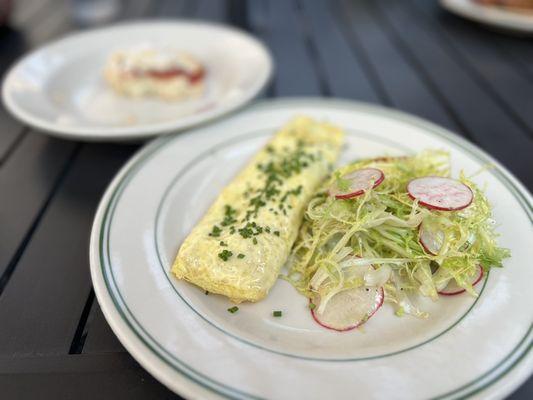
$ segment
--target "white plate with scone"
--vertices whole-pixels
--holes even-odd
[[[183,129],[205,122],[235,110],[251,100],[264,88],[272,73],[272,59],[268,50],[262,43],[244,32],[218,24],[178,20],[174,21],[140,22],[122,24],[71,35],[42,47],[21,59],[6,75],[2,90],[4,104],[13,115],[25,123],[54,135],[66,138],[96,141],[108,141],[135,140]]]

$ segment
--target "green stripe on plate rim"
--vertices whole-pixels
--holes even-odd
[[[161,219],[161,213],[163,204],[166,198],[179,179],[197,163],[216,152],[226,147],[247,139],[261,136],[267,132],[270,136],[276,128],[270,128],[237,136],[213,146],[194,158],[181,168],[170,182],[166,188],[157,209],[154,233],[154,245],[161,270],[174,291],[181,300],[194,312],[206,322],[226,335],[253,347],[276,354],[293,358],[305,360],[327,362],[351,362],[371,360],[392,356],[412,350],[429,343],[433,341],[452,329],[458,324],[470,313],[482,294],[486,286],[489,275],[484,280],[479,295],[462,316],[456,321],[440,333],[415,345],[389,353],[372,356],[353,358],[323,358],[302,356],[271,349],[235,335],[227,331],[204,316],[177,290],[173,283],[165,266],[158,243],[159,224]],[[414,154],[409,148],[386,138],[378,138],[365,132],[346,129],[347,133],[372,140],[379,143],[385,143],[400,149],[407,154]]]
[[[140,150],[122,173],[122,177],[115,185],[107,190],[111,191],[109,203],[100,205],[106,208],[99,228],[100,234],[99,248],[100,266],[108,292],[120,316],[140,340],[156,355],[164,362],[186,377],[202,387],[220,395],[231,398],[258,398],[249,394],[215,381],[188,366],[165,350],[161,348],[162,352],[176,361],[177,365],[172,364],[166,356],[156,350],[160,346],[151,336],[144,331],[125,303],[114,280],[111,265],[107,263],[104,257],[104,253],[109,254],[109,240],[105,248],[104,243],[105,233],[109,234],[110,222],[109,218],[111,206],[116,206],[120,194],[139,168],[165,144],[179,138],[179,135],[157,139],[151,144]],[[251,110],[269,109],[273,110],[290,106],[325,105],[347,110],[363,110],[374,114],[385,115],[422,128],[426,131],[440,137],[484,163],[496,164],[494,160],[478,148],[452,133],[438,126],[417,117],[383,107],[348,101],[313,99],[288,99],[269,103],[257,104]],[[440,395],[434,399],[457,398],[463,398],[484,390],[512,370],[528,353],[531,348],[531,336],[533,323],[530,327],[523,338],[508,355],[495,366],[478,378],[450,392]],[[519,202],[532,222],[533,204],[526,194],[528,192],[506,172],[500,165],[488,171],[506,186]],[[112,282],[110,281],[106,269],[110,272]],[[146,337],[140,334],[139,329],[145,332]],[[489,382],[483,382],[488,376]],[[129,312],[130,318],[125,314]],[[115,295],[119,296],[120,300]]]

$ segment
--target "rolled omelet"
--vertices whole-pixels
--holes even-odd
[[[339,154],[344,134],[340,128],[305,117],[298,117],[284,126],[221,193],[205,215],[182,244],[172,267],[172,272],[177,278],[186,280],[210,292],[226,296],[235,302],[248,301],[254,302],[263,299],[274,284],[297,236],[306,206],[316,189],[329,173]]]

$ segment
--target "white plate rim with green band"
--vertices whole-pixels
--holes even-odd
[[[533,370],[532,341],[533,291],[527,289],[533,277],[533,270],[527,268],[533,255],[530,244],[533,237],[533,202],[530,194],[505,168],[481,150],[450,132],[424,120],[390,109],[356,102],[307,98],[298,98],[263,102],[225,120],[178,135],[161,138],[146,146],[123,167],[107,189],[96,214],[91,236],[90,253],[91,273],[95,292],[107,321],[124,346],[142,366],[171,390],[191,398],[383,398],[408,399],[503,398],[528,378]],[[510,248],[513,254],[503,268],[492,271],[479,288],[480,295],[477,299],[463,295],[423,304],[432,312],[428,320],[394,316],[392,307],[386,305],[360,330],[341,333],[325,330],[312,321],[303,298],[285,281],[278,281],[266,299],[256,304],[241,304],[238,312],[232,315],[225,310],[233,305],[221,296],[209,295],[189,284],[174,279],[168,272],[172,258],[186,234],[205,211],[220,190],[281,125],[294,115],[305,115],[339,124],[346,129],[348,146],[340,163],[359,157],[407,153],[429,147],[451,151],[454,174],[464,167],[471,173],[488,164],[495,166],[474,177],[479,184],[488,183],[487,194],[494,207],[501,244]],[[271,316],[274,309],[284,310],[281,319]]]
[[[241,30],[223,24],[182,19],[177,20],[139,21],[118,23],[111,26],[73,33],[40,47],[21,58],[6,74],[2,87],[2,96],[5,106],[17,119],[52,135],[70,139],[92,141],[128,141],[137,140],[192,127],[211,120],[238,109],[258,95],[268,82],[272,74],[273,64],[271,53],[261,41]],[[136,46],[141,44],[168,47],[194,55],[204,65],[206,72],[204,93],[195,98],[178,101],[166,101],[154,98],[129,98],[116,94],[105,82],[102,72],[109,56],[114,52]]]

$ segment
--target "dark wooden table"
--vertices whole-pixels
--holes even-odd
[[[251,1],[181,0],[125,1],[118,19],[183,17],[226,22],[258,35],[270,48],[276,61],[275,75],[264,96],[271,97],[301,95],[342,97],[386,105],[418,115],[452,130],[483,148],[503,163],[531,190],[533,185],[533,44],[530,39],[502,35],[462,20],[441,10],[433,0],[304,1],[292,0]],[[118,169],[138,149],[139,145],[90,144],[60,140],[43,135],[15,121],[0,106],[0,399],[169,398],[174,396],[139,366],[124,349],[109,328],[94,297],[89,274],[88,243],[93,214],[104,189]],[[0,72],[4,72],[22,53],[77,28],[70,21],[69,0],[18,0],[15,4],[11,27],[0,30]],[[531,379],[509,398],[515,400],[533,399],[533,383]]]

